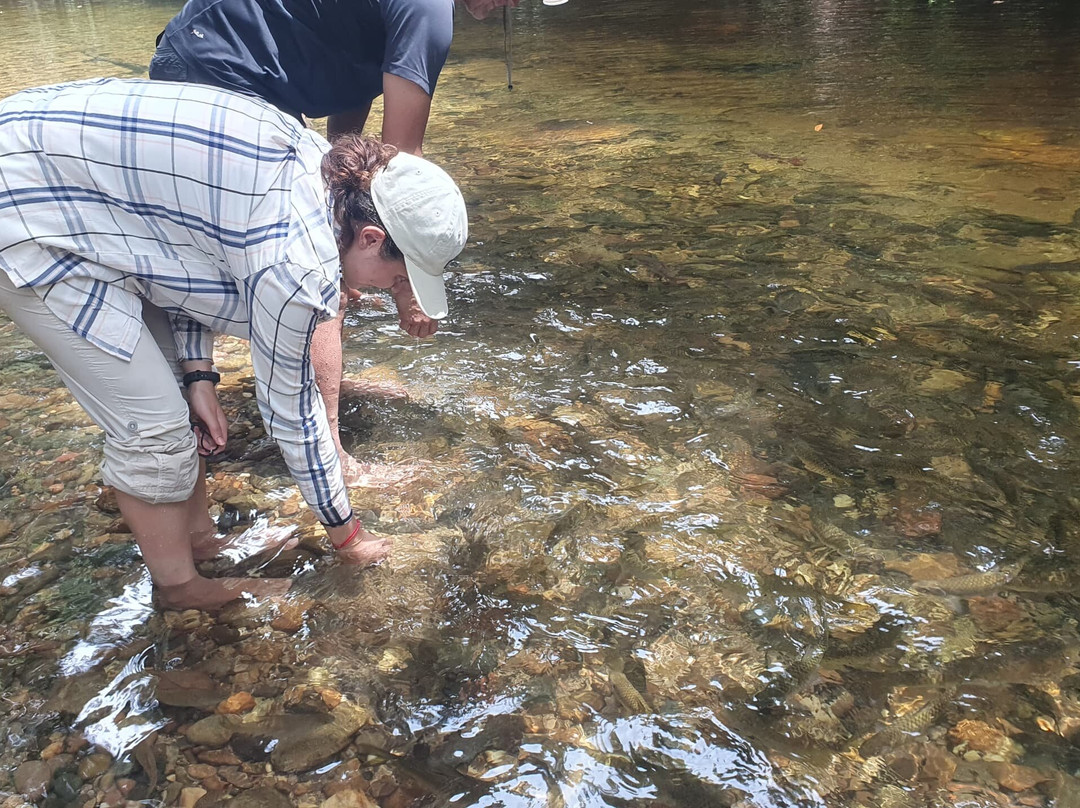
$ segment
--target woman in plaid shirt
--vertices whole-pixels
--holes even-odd
[[[209,87],[165,82],[106,79],[27,90],[0,102],[0,308],[42,348],[71,392],[105,433],[103,480],[115,488],[124,517],[137,541],[165,607],[214,609],[244,593],[263,595],[285,592],[289,581],[201,578],[193,563],[217,551],[199,455],[214,453],[226,443],[226,420],[214,392],[213,337],[215,331],[249,339],[260,412],[293,477],[344,561],[371,564],[387,554],[386,541],[364,531],[354,517],[309,358],[315,325],[336,316],[341,288],[409,289],[425,304],[446,306],[441,271],[462,250],[468,232],[464,202],[454,182],[436,165],[359,136],[342,138],[333,146],[295,120],[260,100]]]

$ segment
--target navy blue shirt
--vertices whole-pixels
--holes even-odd
[[[159,46],[172,48],[191,71],[189,80],[255,95],[292,114],[302,113],[314,119],[364,106],[382,93],[382,77],[385,72],[410,80],[432,95],[450,46],[453,30],[453,0],[189,0],[164,31]]]

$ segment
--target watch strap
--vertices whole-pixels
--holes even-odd
[[[182,381],[184,387],[187,388],[193,383],[199,381],[209,381],[215,385],[220,382],[220,374],[214,371],[198,370],[184,374]]]

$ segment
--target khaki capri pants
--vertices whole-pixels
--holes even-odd
[[[187,403],[178,384],[179,366],[167,316],[160,309],[144,301],[143,312],[144,326],[132,359],[124,361],[91,344],[54,315],[31,288],[15,288],[7,274],[0,269],[0,307],[46,355],[73,396],[105,434],[103,482],[151,504],[186,501],[192,494],[199,474],[199,459]]]

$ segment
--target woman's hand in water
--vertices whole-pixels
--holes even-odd
[[[227,420],[218,400],[214,385],[208,381],[200,381],[190,384],[187,390],[188,401],[197,442],[197,448],[200,455],[206,456],[214,454],[222,450],[227,443]]]
[[[419,307],[410,285],[407,281],[401,281],[393,286],[390,291],[398,310],[400,327],[413,337],[424,338],[432,335],[436,332],[438,325],[437,321],[426,316]]]

